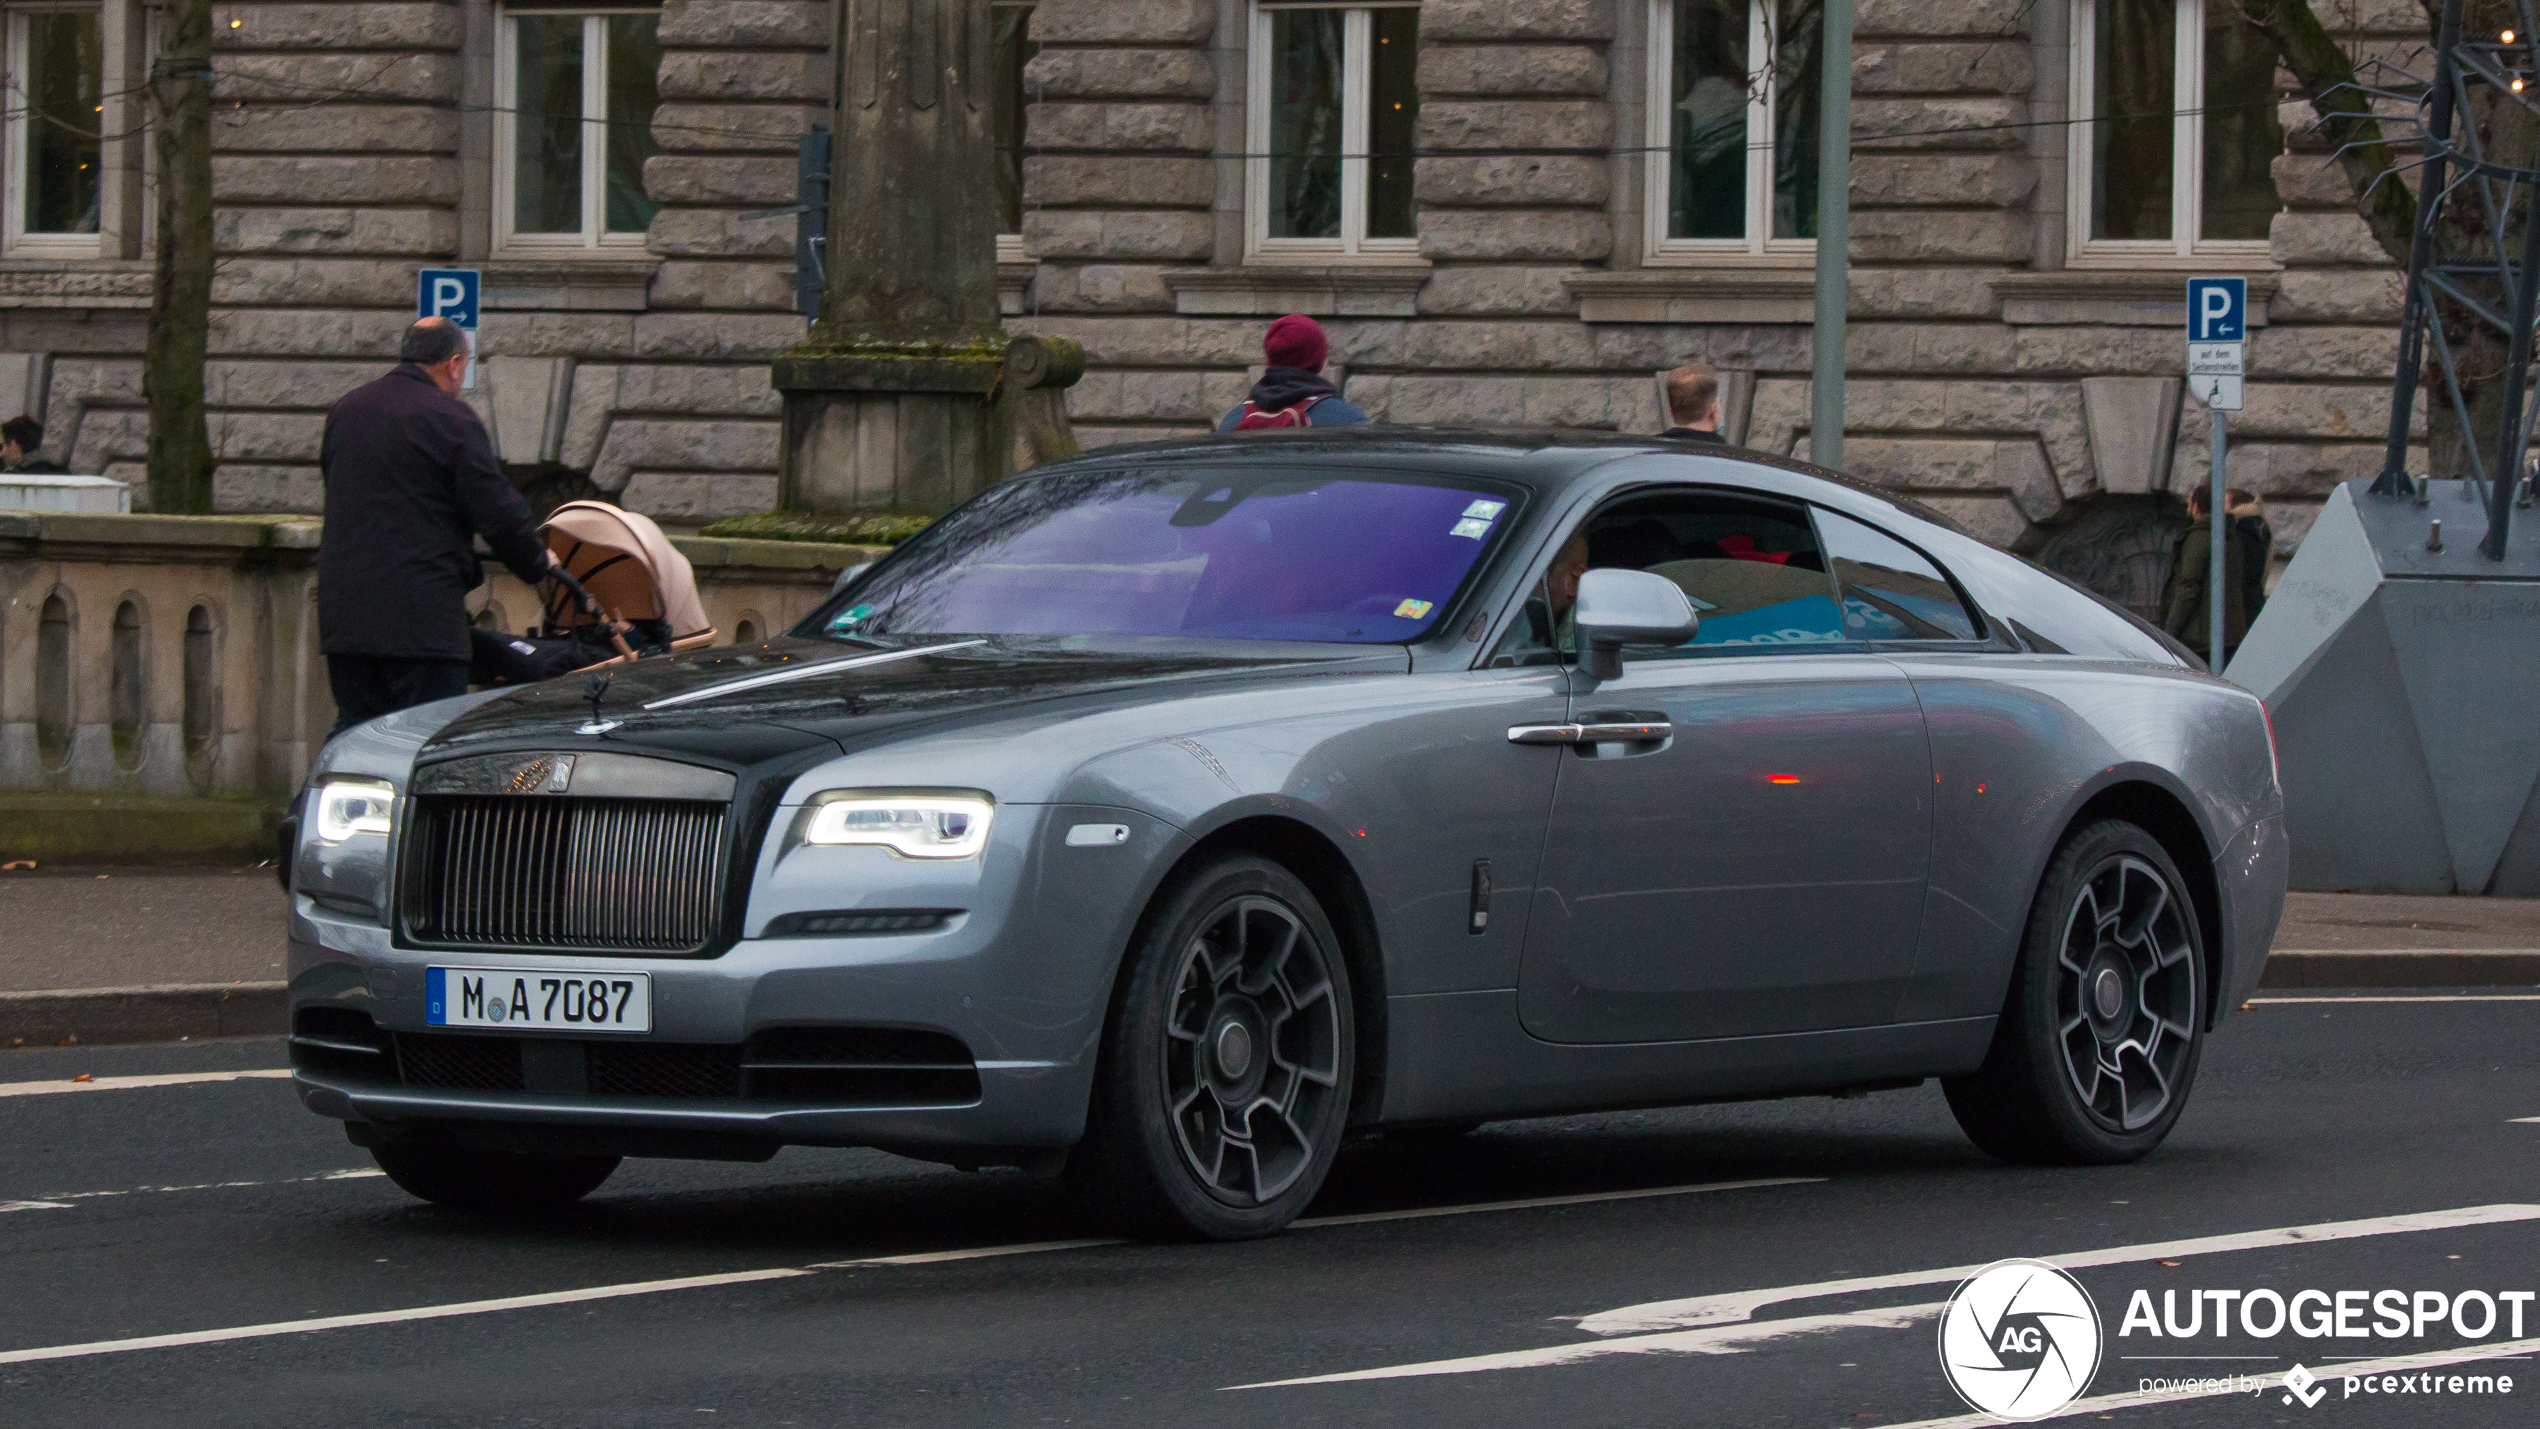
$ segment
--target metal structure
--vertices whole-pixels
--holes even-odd
[[[2477,510],[2468,481],[2432,481],[2423,506],[2373,495],[2361,479],[2335,489],[2230,665],[2226,675],[2267,703],[2277,743],[2294,888],[2540,896],[2540,742],[2529,738],[2527,712],[2540,696],[2540,525],[2523,522],[2498,560],[2462,541],[2440,542],[2441,513]]]
[[[2540,124],[2540,16],[2532,0],[2509,0],[2512,22],[2492,33],[2464,32],[2464,0],[2445,0],[2428,77],[2388,60],[2375,60],[2360,68],[2356,87],[2384,116],[2383,124],[2416,129],[2421,149],[2417,207],[2384,467],[2369,490],[2378,497],[2412,495],[2406,463],[2413,405],[2430,343],[2447,401],[2435,405],[2460,424],[2471,490],[2487,510],[2488,530],[2478,549],[2490,561],[2504,560],[2515,494],[2539,405],[2529,395],[2536,297],[2540,296],[2540,225],[2529,222],[2540,168],[2500,161],[2489,153],[2491,138],[2461,116],[2481,91],[2521,107]],[[2464,395],[2457,345],[2470,331],[2480,327],[2503,334],[2508,344],[2502,412],[2491,451],[2483,452]]]

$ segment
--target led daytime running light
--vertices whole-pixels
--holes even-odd
[[[843,793],[824,796],[815,803],[802,834],[805,844],[823,846],[880,846],[903,858],[948,860],[975,857],[984,846],[995,806],[986,795],[919,795]]]

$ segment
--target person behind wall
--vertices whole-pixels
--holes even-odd
[[[2248,620],[2253,623],[2262,611],[2266,599],[2264,584],[2271,557],[2273,535],[2262,500],[2256,493],[2241,488],[2226,488],[2225,512],[2243,561],[2243,606]]]
[[[1310,317],[1289,314],[1272,322],[1264,338],[1265,370],[1244,401],[1226,413],[1215,429],[1220,432],[1365,424],[1370,420],[1363,410],[1341,398],[1322,372],[1329,354],[1325,331]]]
[[[1718,445],[1729,445],[1721,430],[1720,378],[1717,369],[1706,363],[1692,362],[1667,372],[1664,383],[1671,427],[1662,435],[1673,438]]]
[[[2210,495],[2207,487],[2195,486],[2186,492],[2191,523],[2175,554],[2163,605],[2163,629],[2200,655],[2210,659],[2210,620],[2209,591],[2214,523],[2208,509]],[[2242,541],[2226,538],[2223,589],[2225,662],[2245,637],[2248,624],[2245,602],[2245,561]]]
[[[498,559],[533,586],[554,564],[528,507],[502,472],[485,426],[458,393],[469,355],[465,333],[445,318],[421,318],[406,330],[396,368],[338,399],[324,421],[320,459],[326,509],[317,571],[321,646],[339,716],[330,737],[371,718],[467,692],[470,649],[465,597],[483,578],[472,538],[482,534]]]
[[[0,424],[0,468],[12,473],[39,474],[64,474],[66,469],[59,463],[44,458],[41,454],[44,432],[43,426],[32,417],[20,415]]]

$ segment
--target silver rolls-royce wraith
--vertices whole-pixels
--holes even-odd
[[[296,1089],[417,1196],[490,1209],[573,1200],[630,1156],[763,1158],[784,1144],[853,1146],[1060,1174],[1090,1216],[1156,1233],[1232,1237],[1276,1231],[1312,1198],[1346,1137],[1600,1108],[1906,1086],[1936,1076],[1968,1135],[2013,1162],[2118,1162],[2150,1152],[2180,1116],[2206,1036],[2255,984],[2281,910],[2287,859],[2270,733],[2261,705],[2132,616],[1901,501],[1806,466],[1712,444],[1367,428],[1108,449],[995,486],[861,572],[783,637],[427,705],[363,725],[328,746],[297,813],[290,968]]]

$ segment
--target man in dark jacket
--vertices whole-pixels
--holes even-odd
[[[14,473],[37,474],[65,474],[65,467],[40,455],[44,432],[43,426],[31,417],[20,415],[0,424],[0,470]]]
[[[1320,374],[1328,358],[1327,336],[1311,317],[1288,314],[1271,323],[1264,340],[1265,370],[1244,401],[1224,415],[1215,430],[1226,431],[1367,424],[1366,412],[1339,397],[1333,385]]]
[[[466,334],[444,318],[422,318],[407,329],[396,369],[340,398],[327,415],[320,449],[326,512],[319,559],[319,613],[322,647],[338,712],[335,734],[377,716],[467,692],[470,650],[465,597],[483,578],[472,537],[483,534],[496,556],[525,581],[538,581],[553,563],[527,506],[502,473],[484,424],[457,395],[468,358]]]
[[[1720,384],[1718,370],[1707,363],[1693,362],[1671,370],[1665,378],[1665,388],[1670,426],[1663,436],[1719,445],[1729,445],[1720,430],[1722,413],[1719,401]]]
[[[2207,507],[2211,499],[2205,486],[2191,486],[2187,493],[2191,525],[2177,548],[2163,606],[2162,628],[2202,656],[2211,659],[2209,590],[2214,522]],[[2224,595],[2224,658],[2227,662],[2247,632],[2248,619],[2244,603],[2244,572],[2243,543],[2229,538],[2226,519]]]

